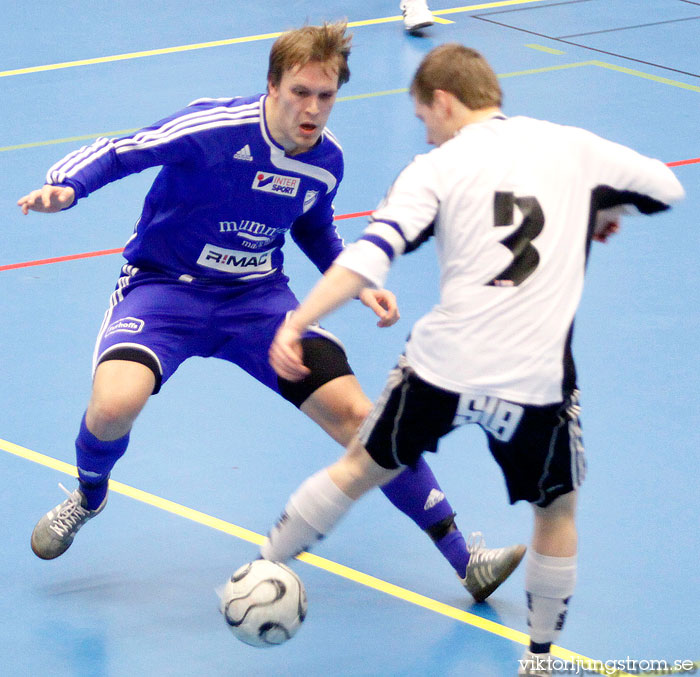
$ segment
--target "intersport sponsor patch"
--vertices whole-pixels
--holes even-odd
[[[297,195],[298,189],[301,182],[300,178],[281,175],[259,171],[256,174],[252,186],[253,189],[274,194],[293,198]]]

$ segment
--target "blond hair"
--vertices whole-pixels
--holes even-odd
[[[454,43],[448,43],[431,50],[424,58],[415,74],[410,87],[410,94],[422,104],[432,105],[435,90],[442,90],[453,94],[459,101],[472,110],[476,110],[493,107],[500,107],[502,102],[502,92],[496,75],[484,57],[476,50]]]
[[[338,87],[348,82],[350,75],[348,60],[351,49],[352,36],[345,34],[348,22],[341,21],[333,23],[324,22],[323,26],[307,26],[286,32],[276,40],[271,49],[267,79],[269,83],[277,88],[285,72],[295,67],[301,67],[310,62],[332,63],[338,69]]]

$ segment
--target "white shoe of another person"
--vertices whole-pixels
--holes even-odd
[[[426,0],[401,0],[400,6],[403,16],[405,30],[409,32],[414,32],[434,24],[434,18],[427,4]]]

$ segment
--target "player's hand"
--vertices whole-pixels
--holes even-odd
[[[301,332],[286,322],[278,330],[269,351],[269,360],[272,367],[279,376],[290,381],[299,381],[309,374],[310,370],[303,364],[303,354],[301,344]]]
[[[55,186],[46,184],[41,189],[35,190],[19,199],[17,204],[26,216],[30,210],[45,213],[54,213],[70,207],[75,200],[75,192],[73,188],[69,186]]]
[[[373,310],[380,319],[377,323],[377,327],[389,327],[396,323],[400,317],[397,303],[395,295],[391,292],[385,289],[379,289],[365,288],[359,293],[359,298],[363,304]]]
[[[592,239],[597,242],[606,243],[609,238],[620,230],[620,224],[622,216],[628,213],[625,206],[618,206],[597,211]]]
[[[606,243],[609,237],[610,237],[620,231],[620,225],[619,221],[611,221],[597,226],[592,237],[595,242]]]

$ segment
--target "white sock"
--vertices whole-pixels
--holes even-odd
[[[532,644],[547,645],[555,641],[563,626],[566,616],[568,602],[575,588],[577,568],[577,557],[555,557],[542,555],[530,549],[527,556],[525,585],[528,602],[528,623]]]
[[[309,547],[329,532],[355,502],[338,488],[324,469],[307,479],[290,498],[280,519],[270,532],[260,551],[263,558],[275,561],[287,561]]]

